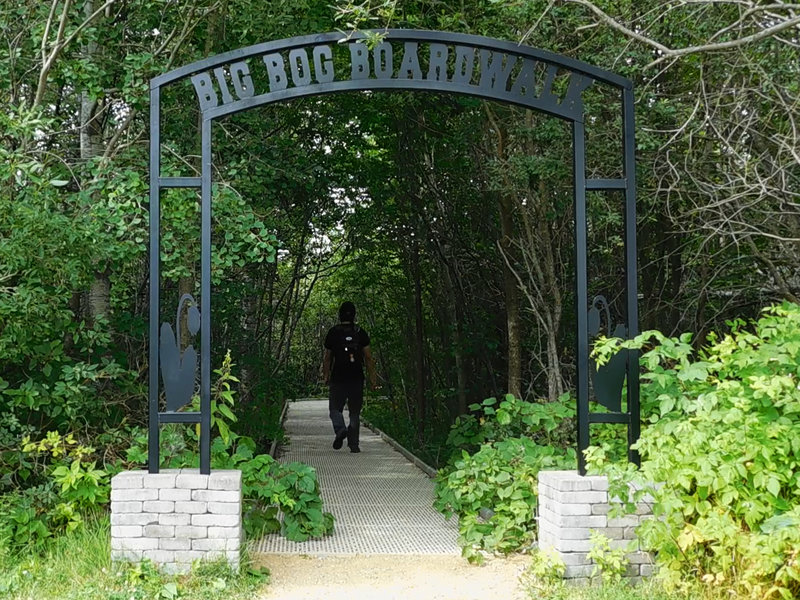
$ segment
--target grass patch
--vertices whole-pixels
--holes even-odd
[[[530,600],[736,600],[737,597],[709,587],[698,585],[686,586],[680,591],[669,591],[665,590],[662,583],[656,579],[652,579],[633,585],[625,581],[614,583],[594,583],[586,585],[578,585],[562,582],[546,585],[536,584],[526,586]]]
[[[537,587],[530,591],[530,599],[565,600],[689,600],[688,596],[681,594],[665,592],[660,585],[654,582],[644,582],[634,587],[622,581],[622,583],[610,583],[599,585],[593,585],[577,586],[572,584],[564,583],[548,586],[546,591]]]
[[[587,584],[580,585],[563,580],[564,564],[555,554],[537,551],[533,553],[531,563],[521,576],[521,583],[530,600],[736,600],[737,597],[720,588],[689,581],[680,581],[678,586],[665,587],[667,582],[656,577],[644,579],[635,584],[625,579],[615,578],[605,579],[600,572]],[[619,571],[620,576],[624,568]]]
[[[227,600],[248,600],[270,581],[267,572],[250,569],[245,556],[240,573],[234,573],[224,561],[198,564],[189,575],[163,575],[150,563],[133,564],[120,563],[112,564],[110,558],[110,527],[108,515],[88,521],[76,530],[51,541],[42,552],[13,555],[0,549],[0,597],[12,599],[63,600],[168,600],[176,599],[189,600],[223,597]]]

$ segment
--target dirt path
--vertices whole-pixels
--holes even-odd
[[[365,555],[345,556],[263,555],[256,555],[256,564],[268,567],[272,574],[268,592],[258,600],[525,600],[518,577],[530,562],[530,556],[514,556],[504,559],[491,559],[481,566],[469,565],[465,559],[453,556]]]

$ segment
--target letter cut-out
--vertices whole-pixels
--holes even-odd
[[[422,80],[422,74],[419,63],[418,54],[418,44],[415,42],[406,42],[404,45],[404,53],[398,73],[398,79],[404,78]]]
[[[289,63],[292,80],[295,86],[300,87],[309,85],[311,82],[311,77],[310,66],[306,50],[307,49],[301,48],[299,49],[294,49],[289,52]]]
[[[279,53],[274,53],[263,56],[263,62],[267,68],[270,88],[270,92],[280,91],[286,89],[288,84],[283,57]]]
[[[230,65],[230,69],[231,77],[234,89],[239,99],[243,99],[255,96],[254,86],[247,63],[243,62],[237,62]]]
[[[373,54],[373,63],[375,76],[380,79],[387,79],[392,78],[394,72],[393,57],[393,50],[392,45],[388,42],[382,42],[375,47]]]
[[[446,45],[437,43],[430,43],[430,52],[429,67],[427,77],[428,80],[439,81],[447,81],[447,71],[448,49]]]
[[[228,88],[225,71],[222,67],[214,68],[214,73],[221,92],[223,104],[228,104],[233,102],[233,98]]]
[[[517,57],[504,54],[496,51],[492,52],[488,50],[480,50],[480,57],[481,71],[479,85],[482,90],[505,93],[509,77],[517,61]]]
[[[593,82],[592,78],[572,72],[570,75],[569,85],[566,93],[561,103],[561,107],[566,110],[569,115],[576,119],[582,120],[583,112],[583,100],[582,93],[591,86]]]
[[[523,58],[521,68],[511,89],[511,93],[516,96],[527,99],[536,99],[536,70],[537,62],[527,58]]]
[[[334,80],[333,54],[330,46],[324,45],[314,47],[313,54],[313,58],[315,73],[315,78],[318,83],[328,83]]]
[[[452,82],[457,84],[468,85],[471,83],[474,69],[475,55],[475,49],[470,47],[456,46],[455,51],[454,71],[452,78]]]
[[[370,75],[369,60],[369,52],[365,43],[351,43],[349,46],[351,57],[351,80],[367,79]]]
[[[552,91],[553,84],[558,71],[558,67],[552,64],[548,64],[545,70],[545,79],[539,97],[539,101],[544,108],[548,110],[556,110],[558,103],[558,99]]]
[[[197,94],[201,112],[216,107],[219,101],[216,93],[213,87],[212,79],[208,73],[202,72],[190,77]]]

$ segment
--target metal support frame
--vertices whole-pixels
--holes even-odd
[[[633,89],[630,80],[577,60],[509,42],[472,35],[416,30],[390,30],[380,33],[384,40],[371,50],[363,42],[368,32],[348,36],[338,33],[303,36],[246,47],[187,65],[150,80],[150,186],[149,469],[153,474],[159,470],[159,428],[162,423],[200,423],[200,471],[210,473],[212,165],[212,124],[215,119],[256,107],[294,98],[349,91],[376,90],[413,90],[455,93],[510,103],[557,117],[571,123],[573,139],[577,388],[578,420],[578,471],[585,475],[584,451],[590,443],[590,423],[627,423],[629,448],[639,437],[638,355],[631,351],[626,358],[627,412],[590,413],[590,376],[597,372],[589,355],[589,319],[587,247],[587,190],[624,190],[626,297],[626,330],[629,338],[638,333]],[[199,322],[200,344],[200,412],[185,412],[178,409],[189,402],[196,377],[196,354],[191,346],[181,351],[181,336],[165,324],[160,327],[160,199],[163,188],[199,188],[201,197],[201,272]],[[201,112],[201,176],[161,177],[161,88],[188,80],[195,87]],[[585,132],[582,92],[596,82],[619,90],[622,98],[623,174],[621,179],[586,179]],[[334,70],[334,54],[350,51],[350,78]],[[265,73],[269,85],[259,94],[251,74],[250,60]],[[557,74],[566,74],[566,91],[560,95],[552,90]],[[393,48],[402,46],[403,58],[398,71],[394,71]],[[163,380],[168,410],[160,412],[160,373]],[[419,56],[420,45],[427,45],[427,72],[423,73]],[[638,462],[638,455],[630,449],[629,460]]]
[[[638,309],[636,211],[634,100],[632,85],[623,90],[622,110],[623,114],[623,175],[625,182],[625,264],[628,337],[632,338],[638,335]],[[640,465],[640,458],[638,452],[630,447],[640,438],[639,372],[638,351],[630,349],[627,367],[627,400],[630,419],[628,430],[628,453],[630,462]]]

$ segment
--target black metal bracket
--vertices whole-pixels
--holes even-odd
[[[196,301],[190,294],[184,294],[179,300],[176,316],[175,330],[169,323],[161,323],[158,352],[161,376],[166,400],[166,412],[158,411],[157,400],[155,418],[151,408],[148,447],[148,464],[150,473],[157,473],[160,462],[159,449],[160,425],[167,423],[199,423],[201,427],[200,444],[201,472],[210,473],[210,425],[210,415],[206,422],[203,412],[184,412],[179,410],[191,401],[194,394],[197,376],[198,360],[197,352],[191,344],[181,351],[183,339],[181,323],[185,309],[186,325],[190,335],[195,336],[201,328],[201,320]]]

